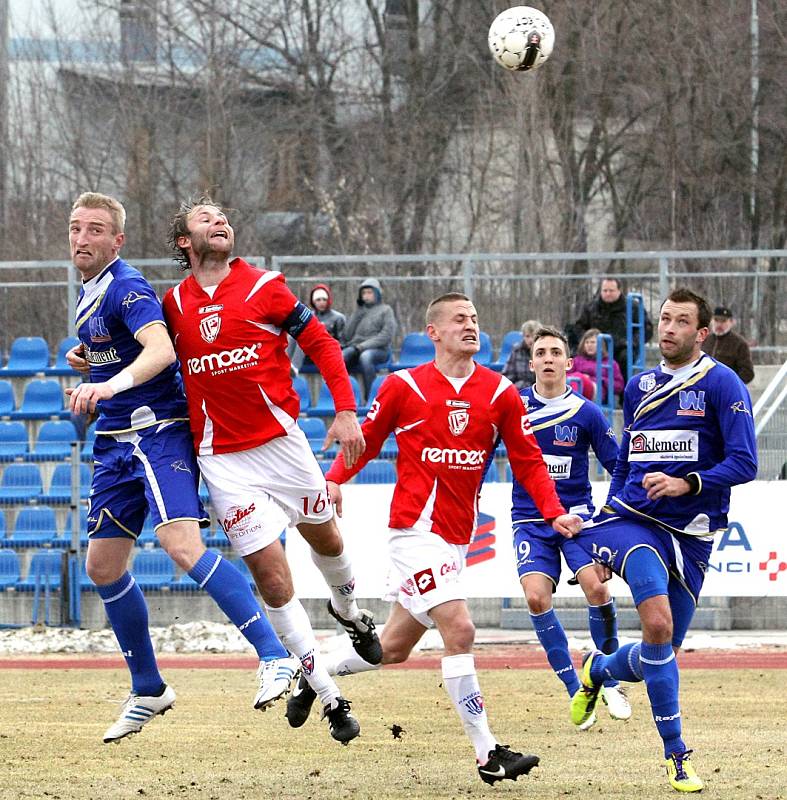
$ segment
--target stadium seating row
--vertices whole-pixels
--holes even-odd
[[[54,362],[50,364],[50,351],[48,343],[41,337],[19,337],[13,341],[10,350],[8,362],[0,370],[0,377],[24,377],[40,374],[55,376],[74,375],[73,370],[68,366],[65,358],[67,351],[80,342],[76,337],[65,337],[58,345]]]

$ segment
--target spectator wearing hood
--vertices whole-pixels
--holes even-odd
[[[379,281],[374,278],[368,278],[360,284],[357,301],[357,309],[351,316],[345,328],[343,342],[343,355],[348,371],[358,370],[361,374],[366,398],[379,367],[387,362],[391,355],[391,349],[397,325],[393,310],[389,305],[382,302],[382,291]]]
[[[567,326],[567,333],[571,347],[576,347],[580,338],[588,329],[595,328],[612,336],[614,345],[614,357],[624,376],[627,368],[626,297],[623,291],[621,282],[618,278],[606,277],[601,280],[600,288],[595,298],[585,305],[579,317],[573,325]],[[646,311],[645,316],[645,343],[649,342],[652,336],[653,327]],[[638,356],[636,338],[634,343],[634,357]]]
[[[341,342],[346,322],[345,315],[333,309],[333,297],[330,287],[326,284],[321,283],[314,286],[310,294],[309,304],[313,310],[315,316],[324,326],[333,338]],[[305,363],[312,364],[311,360],[307,358],[293,338],[290,342],[290,357],[293,371],[298,374]]]

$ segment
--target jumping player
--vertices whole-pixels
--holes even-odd
[[[312,558],[331,588],[328,611],[347,629],[360,655],[376,664],[383,657],[371,613],[357,607],[352,568],[337,527],[324,478],[303,432],[298,428],[299,398],[293,387],[286,350],[288,333],[322,372],[335,400],[336,415],[327,437],[339,441],[349,464],[354,463],[364,450],[353,392],[337,341],[288,288],[281,272],[259,270],[238,258],[231,260],[235,234],[223,210],[208,198],[182,205],[172,222],[169,238],[180,262],[192,274],[165,295],[163,305],[176,350],[181,359],[193,438],[200,468],[219,520],[234,550],[246,561],[264,600],[272,624],[284,645],[300,660],[303,673],[321,699],[332,737],[345,743],[359,734],[359,726],[322,663],[309,619],[293,589],[292,578],[278,534],[289,525],[295,525],[312,547]]]
[[[586,654],[580,675],[583,687],[572,699],[571,720],[579,726],[592,714],[603,680],[645,681],[656,727],[663,741],[668,777],[672,788],[682,792],[702,791],[703,785],[690,760],[690,752],[682,737],[678,666],[675,655],[684,640],[698,600],[712,548],[714,534],[726,528],[731,486],[754,480],[757,472],[756,442],[749,394],[735,372],[700,351],[712,316],[706,300],[685,287],[672,291],[661,307],[658,330],[661,365],[632,378],[624,393],[624,434],[607,505],[576,540],[585,551],[623,577],[630,587],[642,625],[642,641],[624,646],[609,656],[596,651]]]
[[[566,373],[571,367],[567,341],[563,333],[552,327],[541,327],[534,335],[530,368],[536,376],[536,383],[521,392],[533,432],[562,503],[570,511],[588,520],[594,512],[588,475],[588,452],[591,447],[609,473],[613,472],[618,454],[615,436],[600,409],[567,386]],[[526,489],[514,478],[512,496],[512,518],[517,569],[527,602],[533,627],[553,669],[571,697],[579,690],[580,683],[573,665],[565,632],[552,606],[552,596],[560,581],[562,553],[575,581],[579,583],[588,602],[589,627],[594,643],[603,653],[613,653],[618,647],[615,603],[598,574],[594,560],[573,541],[562,536],[543,520],[536,504]],[[631,707],[617,680],[607,679],[600,693],[613,719],[629,719]],[[596,722],[595,712],[582,726],[586,730]]]
[[[435,345],[435,361],[390,375],[383,383],[362,427],[368,445],[363,457],[351,466],[339,455],[326,476],[338,513],[342,512],[340,484],[351,478],[378,452],[391,431],[396,433],[398,445],[398,476],[390,512],[389,552],[393,567],[390,599],[395,600],[381,638],[384,664],[403,663],[426,630],[436,624],[445,645],[442,672],[445,688],[474,747],[480,778],[489,784],[528,773],[539,762],[538,756],[524,755],[499,744],[490,730],[472,656],[475,629],[467,605],[462,576],[468,544],[476,526],[478,489],[488,454],[492,451],[498,431],[509,449],[514,473],[536,500],[542,516],[564,535],[580,529],[581,518],[565,514],[543,461],[517,390],[508,379],[474,362],[480,340],[476,310],[465,294],[449,293],[431,302],[426,313],[426,332]],[[289,722],[293,727],[305,723],[314,696],[301,680],[286,707]],[[343,675],[376,669],[348,648],[330,665],[333,672]]]

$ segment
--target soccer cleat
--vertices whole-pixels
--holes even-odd
[[[681,753],[672,753],[666,760],[666,764],[667,772],[671,786],[678,791],[683,792],[701,792],[705,785],[696,773],[690,761],[690,756],[693,751],[688,750]]]
[[[300,668],[300,661],[292,656],[285,658],[261,661],[257,673],[259,687],[254,699],[253,708],[263,711],[272,706],[276,701],[289,692],[292,680],[298,675]]]
[[[513,751],[506,745],[497,744],[494,749],[489,751],[487,764],[477,766],[481,778],[485,783],[492,785],[497,781],[508,779],[516,781],[519,775],[528,774],[532,768],[539,764],[539,757],[534,755],[526,755]]]
[[[141,728],[157,715],[166,713],[174,704],[177,695],[170,686],[166,685],[160,696],[142,696],[131,692],[124,704],[119,718],[105,733],[103,739],[104,743],[116,742],[129,735],[140,732]]]
[[[594,711],[589,718],[576,727],[580,731],[587,731],[595,725],[597,721],[597,717]]]
[[[322,719],[327,718],[331,737],[345,745],[360,734],[360,725],[350,712],[350,702],[339,695],[323,707]]]
[[[571,720],[574,725],[579,726],[586,722],[594,712],[601,686],[595,686],[590,676],[591,666],[595,656],[602,654],[597,649],[585,654],[581,670],[579,675],[581,683],[579,690],[572,696],[570,707]]]
[[[601,697],[608,710],[611,717],[617,720],[626,720],[630,718],[632,714],[632,708],[623,688],[619,686],[612,687],[602,686],[601,691]]]
[[[353,620],[346,620],[336,612],[330,600],[328,600],[327,608],[329,613],[347,632],[358,655],[370,664],[376,665],[381,663],[383,656],[382,646],[376,633],[372,613],[362,608],[358,617]]]
[[[316,694],[306,680],[305,676],[301,674],[288,700],[285,715],[291,727],[296,728],[303,726],[309,717],[313,703],[316,698]]]

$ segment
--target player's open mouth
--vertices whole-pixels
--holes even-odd
[[[216,238],[221,238],[228,239],[228,234],[224,231],[220,231],[213,233],[210,237],[211,239]]]

